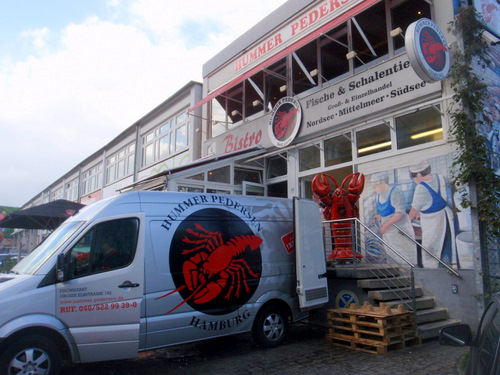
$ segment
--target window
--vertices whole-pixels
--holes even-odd
[[[109,184],[113,182],[121,179],[133,173],[134,168],[135,154],[135,144],[130,144],[107,158],[106,169],[106,184]]]
[[[407,0],[400,2],[400,5],[395,6],[391,9],[392,19],[392,29],[395,29],[399,27],[405,32],[408,26],[415,21],[421,18],[427,18],[431,19],[431,12],[430,5],[424,0]],[[403,48],[405,40],[401,37],[393,38],[395,49]]]
[[[370,155],[391,149],[392,142],[391,141],[390,127],[384,124],[376,126],[356,132],[357,154],[358,157]]]
[[[443,139],[443,130],[441,120],[441,115],[438,108],[430,107],[413,113],[396,118],[397,147],[400,149],[438,140]]]
[[[282,155],[277,155],[269,158],[267,161],[267,177],[268,179],[272,179],[277,177],[284,176],[287,174],[287,162],[285,154],[280,154]]]
[[[63,199],[63,187],[60,187],[51,193],[51,201],[57,200],[59,199]]]
[[[299,171],[303,171],[320,167],[320,151],[319,147],[315,146],[310,146],[299,150]]]
[[[317,60],[317,42],[315,41],[299,49],[296,52],[292,53],[292,77],[293,87],[292,91],[296,95],[317,86],[318,84],[318,74],[316,73],[310,74],[318,67]]]
[[[96,273],[108,271],[126,266],[132,262],[135,252],[137,243],[139,224],[139,220],[135,218],[127,218],[129,219],[114,220],[98,224],[85,234],[71,250],[68,254],[67,261],[69,264],[69,277],[74,278]]]
[[[66,200],[75,201],[78,199],[78,178],[77,178],[65,184],[65,194]]]
[[[271,110],[277,102],[282,98],[288,95],[287,86],[287,72],[286,59],[284,58],[265,69],[264,76],[265,100],[266,106]]]
[[[142,152],[141,167],[145,167],[166,159],[174,153],[179,152],[188,147],[188,126],[189,124],[187,112],[184,112],[180,114],[163,122],[163,123],[142,136]]]
[[[351,18],[352,40],[352,49],[356,52],[358,57],[354,61],[354,66],[357,68],[388,54],[388,46],[385,11],[385,6],[384,2],[381,2],[369,8],[363,12]]]
[[[229,185],[230,181],[230,169],[229,165],[224,167],[220,168],[209,171],[208,174],[207,180],[211,182],[228,183]]]
[[[346,162],[352,161],[352,142],[347,138],[343,136],[338,136],[324,141],[325,162],[325,166],[331,166],[339,164]]]
[[[251,182],[256,183],[262,183],[262,172],[258,170],[234,167],[234,184],[237,185],[242,185],[243,181]]]
[[[102,174],[103,167],[102,163],[95,166],[83,172],[82,179],[82,185],[83,183],[82,191],[82,195],[89,194],[101,188],[102,184],[103,172]]]
[[[349,72],[349,62],[346,58],[346,55],[349,49],[348,44],[347,24],[345,23],[333,29],[320,38],[321,71],[321,76],[327,81],[343,76]]]

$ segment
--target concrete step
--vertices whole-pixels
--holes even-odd
[[[372,265],[369,264],[365,265],[343,265],[327,266],[327,278],[342,278],[365,279],[369,279],[379,277],[396,277],[401,275],[402,271],[399,267],[392,266],[384,264],[380,264]]]
[[[383,288],[404,287],[409,287],[411,284],[411,280],[409,277],[399,276],[399,277],[367,279],[357,280],[357,286],[364,289],[379,289]]]
[[[436,307],[436,302],[435,297],[431,296],[424,296],[416,298],[416,310],[429,309]],[[409,310],[413,310],[413,303],[411,299],[406,299],[402,300],[398,299],[393,301],[386,301],[385,303],[393,308],[398,308],[396,307],[402,304],[405,308]]]
[[[390,289],[385,289],[368,291],[368,298],[373,300],[382,301],[390,301],[398,299],[407,299],[411,298],[412,294],[411,288],[405,287],[404,288]],[[422,287],[416,286],[415,289],[415,297],[419,297],[423,296],[423,291]]]
[[[437,321],[444,320],[448,319],[448,312],[447,308],[441,307],[434,307],[434,308],[422,310],[417,310],[416,321],[417,325]]]
[[[417,328],[419,335],[421,339],[428,339],[438,337],[440,330],[448,326],[456,325],[462,322],[458,319],[447,319],[443,320],[437,321],[422,324],[418,324]]]

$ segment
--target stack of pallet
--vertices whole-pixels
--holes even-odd
[[[401,305],[396,308],[392,308],[382,303],[377,307],[371,305],[367,302],[362,306],[353,303],[348,308],[334,309],[328,310],[329,334],[327,334],[327,339],[331,344],[342,347],[371,353],[384,354],[409,347],[417,346],[421,344],[421,340],[418,335],[413,313],[407,310]]]

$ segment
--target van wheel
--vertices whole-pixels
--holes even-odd
[[[11,375],[15,374],[40,375],[56,375],[60,373],[62,359],[61,354],[57,346],[53,341],[46,337],[37,335],[30,335],[17,340],[5,350],[0,359],[0,374],[4,374]]]
[[[254,323],[252,334],[254,341],[259,345],[266,348],[270,348],[279,346],[287,336],[289,327],[288,317],[284,310],[277,306],[270,305],[261,309],[258,314]]]

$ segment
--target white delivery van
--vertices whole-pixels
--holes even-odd
[[[142,191],[127,193],[94,203],[66,221],[37,248],[12,269],[11,273],[0,275],[0,373],[57,374],[64,360],[80,363],[137,357],[138,352],[183,343],[250,331],[258,344],[268,348],[278,345],[285,339],[289,323],[307,317],[309,309],[323,305],[328,299],[325,259],[319,208],[314,201],[306,199],[287,199],[207,194]]]

